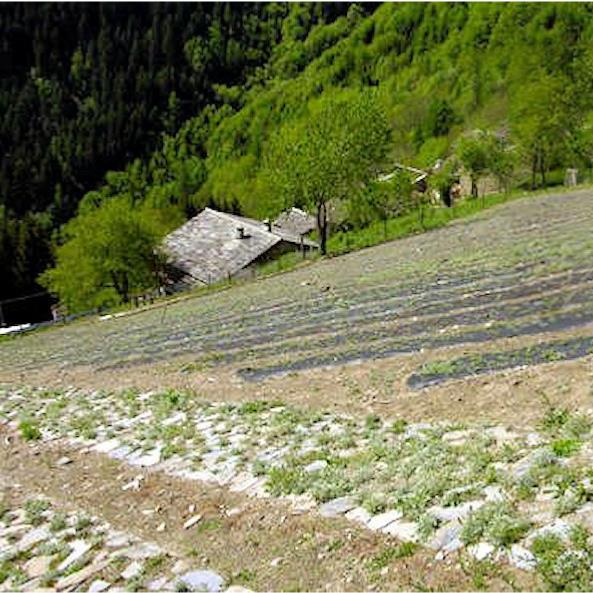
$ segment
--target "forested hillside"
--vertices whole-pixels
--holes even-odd
[[[369,5],[201,4],[159,5],[4,5],[0,13],[3,73],[0,99],[3,111],[1,193],[3,215],[1,265],[5,276],[0,297],[36,291],[35,278],[50,262],[49,235],[73,215],[80,202],[79,219],[54,236],[55,245],[72,240],[102,216],[108,202],[120,202],[132,212],[159,210],[163,219],[157,235],[207,204],[253,216],[269,216],[287,205],[288,196],[270,183],[269,168],[283,152],[279,142],[294,135],[310,117],[369,93],[388,123],[390,136],[382,167],[397,160],[425,167],[458,151],[458,139],[476,130],[503,140],[514,158],[502,168],[508,185],[542,185],[550,182],[550,173],[568,166],[590,169],[592,153],[591,114],[593,103],[593,10],[589,4],[415,4]],[[469,145],[464,163],[476,158]],[[364,196],[351,193],[349,201],[363,201]],[[69,257],[81,259],[71,244]]]
[[[266,62],[274,45],[280,40],[289,7],[283,4],[199,3],[195,4],[55,3],[50,4],[6,3],[0,9],[0,110],[2,117],[0,132],[1,165],[0,170],[0,267],[3,273],[0,294],[1,299],[40,291],[34,280],[50,264],[50,234],[74,215],[81,197],[101,183],[107,171],[121,169],[135,158],[146,158],[161,145],[162,134],[174,134],[185,120],[200,113],[207,105],[220,103],[216,85],[250,85],[250,77]],[[348,8],[342,4],[314,4],[302,9],[307,25],[330,21]],[[33,303],[46,311],[47,304]]]

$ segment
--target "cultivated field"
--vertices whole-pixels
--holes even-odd
[[[344,590],[410,588],[591,588],[593,553],[588,530],[593,528],[593,190],[582,191],[521,199],[436,231],[307,266],[296,271],[197,298],[189,297],[134,313],[89,320],[0,343],[0,417],[5,438],[0,466],[5,501],[0,509],[0,588],[103,588],[220,588]],[[131,545],[154,552],[138,558],[126,552]],[[110,549],[113,530],[130,539]],[[79,533],[76,526],[81,512],[91,517]],[[70,554],[85,549],[72,563],[63,565]],[[65,517],[60,529],[51,528],[56,516]]]

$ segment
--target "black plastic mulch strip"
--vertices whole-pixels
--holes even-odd
[[[448,367],[445,372],[425,373],[419,372],[411,375],[406,382],[411,389],[419,389],[440,384],[448,380],[465,378],[519,367],[536,365],[546,363],[578,359],[593,354],[593,336],[587,336],[564,341],[554,341],[514,350],[465,356],[442,363]]]

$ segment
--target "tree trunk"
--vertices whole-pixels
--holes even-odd
[[[538,159],[537,152],[535,152],[533,156],[532,165],[532,173],[531,190],[535,190],[536,186],[536,179],[537,167]]]
[[[473,176],[470,177],[471,183],[471,194],[472,198],[477,198],[478,196],[478,190],[476,178]]]
[[[545,164],[544,154],[540,154],[540,164],[539,162],[540,167],[540,171],[542,183],[542,185],[545,189],[546,185]]]
[[[317,212],[317,220],[318,230],[320,238],[320,251],[322,255],[326,255],[327,251],[327,212],[325,200],[318,203]]]

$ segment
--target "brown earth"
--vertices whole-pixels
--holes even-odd
[[[188,559],[192,566],[208,567],[225,577],[227,583],[240,584],[255,590],[320,590],[335,591],[416,589],[427,590],[456,590],[476,588],[478,583],[493,591],[532,587],[533,577],[510,568],[476,563],[462,565],[456,557],[440,562],[434,561],[431,551],[419,549],[411,556],[394,560],[380,560],[399,542],[339,519],[325,519],[311,513],[296,515],[283,502],[249,498],[217,488],[123,465],[105,456],[54,444],[50,446],[25,443],[2,427],[0,431],[0,471],[5,491],[12,501],[36,494],[50,497],[60,509],[83,511],[108,521],[112,526],[156,543],[173,556]],[[183,525],[190,515],[189,508],[192,503],[203,517],[196,527],[184,529]],[[139,490],[122,490],[122,486],[141,473],[145,477]],[[57,460],[66,454],[73,463],[58,467]],[[167,525],[164,532],[157,531],[157,526],[163,522]],[[240,513],[227,516],[229,509],[240,509]]]

